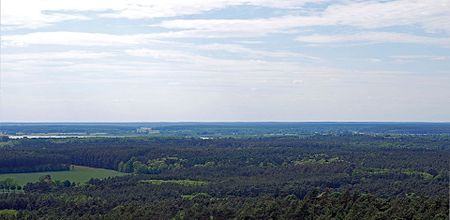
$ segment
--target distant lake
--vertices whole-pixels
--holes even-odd
[[[11,139],[20,139],[27,138],[31,139],[46,138],[80,138],[97,137],[120,137],[118,136],[97,136],[79,135],[9,135],[7,136]]]

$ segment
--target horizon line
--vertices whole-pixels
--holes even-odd
[[[0,122],[0,124],[120,124],[133,123],[137,124],[142,123],[199,123],[197,124],[206,123],[265,123],[450,123],[450,121],[363,121],[365,120],[359,121],[343,121],[335,120],[337,121],[326,120],[322,121],[318,120],[319,121],[8,121]]]

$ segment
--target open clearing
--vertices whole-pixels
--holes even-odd
[[[112,170],[105,169],[80,166],[73,166],[72,170],[66,171],[59,171],[41,172],[19,173],[4,174],[0,174],[0,181],[5,179],[10,178],[14,179],[16,183],[20,185],[24,185],[30,182],[37,182],[41,176],[47,175],[51,175],[52,179],[61,181],[68,180],[72,182],[80,183],[84,183],[88,181],[93,178],[103,179],[109,177],[122,176],[127,174]]]

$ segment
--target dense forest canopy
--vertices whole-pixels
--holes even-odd
[[[224,138],[148,137],[37,139],[1,139],[0,173],[28,172],[69,169],[70,165],[78,165],[118,170],[129,175],[100,180],[95,178],[84,184],[67,181],[54,181],[51,176],[44,176],[39,181],[21,186],[13,183],[10,179],[0,182],[3,189],[0,195],[0,210],[8,210],[5,215],[13,215],[19,218],[49,218],[63,216],[74,219],[85,218],[127,219],[135,218],[175,219],[259,219],[263,218],[294,219],[341,218],[356,219],[368,218],[377,219],[396,218],[437,219],[448,219],[449,170],[450,137],[446,135],[417,135],[347,134],[316,134],[296,136]]]

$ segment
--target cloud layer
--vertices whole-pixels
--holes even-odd
[[[164,1],[142,0],[80,0],[76,1],[56,0],[1,0],[1,7],[1,121],[234,121],[283,120],[287,121],[330,120],[450,121],[450,63],[450,0],[361,0],[348,1],[310,0],[223,0],[193,1],[171,0]]]

